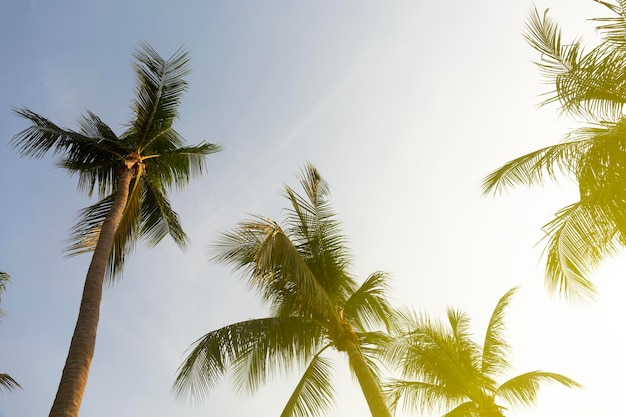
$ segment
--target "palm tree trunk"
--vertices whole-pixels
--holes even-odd
[[[50,412],[49,417],[78,417],[80,407],[87,382],[91,361],[94,354],[104,280],[107,266],[113,246],[116,231],[123,214],[128,199],[130,182],[133,176],[133,171],[131,167],[126,167],[120,174],[112,206],[103,223],[86,277],[79,313],[68,354],[55,399]]]
[[[356,342],[351,341],[345,344],[345,349],[348,355],[350,364],[358,380],[371,413],[372,417],[391,417],[391,413],[384,398],[380,384],[373,374],[361,352],[360,348]]]

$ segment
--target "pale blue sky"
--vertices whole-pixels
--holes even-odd
[[[597,302],[585,308],[565,305],[547,296],[542,287],[540,228],[554,211],[576,197],[569,184],[531,191],[519,190],[498,198],[483,198],[478,193],[481,177],[507,160],[560,139],[572,122],[557,118],[555,108],[537,109],[538,95],[546,90],[530,60],[537,58],[520,36],[530,3],[486,0],[449,2],[403,1],[72,1],[0,0],[0,138],[0,209],[0,268],[12,274],[13,281],[2,301],[8,315],[0,325],[0,371],[12,374],[26,389],[15,393],[0,393],[0,417],[44,416],[50,409],[74,325],[88,257],[63,259],[62,246],[78,210],[89,202],[77,193],[75,180],[53,166],[52,160],[21,160],[6,143],[27,125],[12,114],[11,107],[24,105],[71,129],[82,111],[89,109],[118,131],[127,120],[134,87],[131,53],[143,39],[166,57],[182,45],[191,52],[193,69],[176,128],[192,143],[206,140],[222,144],[226,150],[209,158],[209,173],[172,199],[193,244],[183,253],[167,239],[152,251],[140,246],[129,260],[123,280],[105,293],[96,351],[81,415],[93,417],[126,416],[276,416],[291,392],[293,379],[278,380],[251,398],[236,398],[227,380],[200,408],[175,402],[169,391],[186,347],[208,330],[265,313],[254,297],[227,267],[209,263],[208,244],[250,213],[282,219],[282,184],[297,185],[294,176],[307,160],[315,164],[331,185],[333,202],[354,253],[354,272],[362,278],[379,269],[393,274],[395,300],[443,317],[447,305],[463,308],[475,319],[476,333],[481,335],[496,300],[514,285],[524,285],[511,307],[509,332],[514,349],[513,362],[518,373],[539,368],[569,375],[588,387],[581,391],[546,389],[538,408],[511,412],[509,416],[612,415],[621,390],[603,370],[626,374],[621,347],[624,310],[616,295],[624,291],[617,265],[610,265],[599,274],[601,294]],[[588,18],[605,11],[590,0],[545,0],[537,3],[539,10],[548,7],[570,35],[593,33]],[[344,362],[339,362],[337,417],[368,415],[360,392],[350,382]]]

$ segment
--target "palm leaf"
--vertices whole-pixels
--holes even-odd
[[[386,297],[387,285],[386,280],[389,276],[382,272],[377,272],[370,275],[365,281],[349,298],[343,308],[345,317],[348,317],[360,330],[370,328],[377,325],[383,325],[388,331],[391,326],[391,322],[394,318],[394,311]]]
[[[256,220],[240,223],[233,232],[223,234],[214,247],[217,253],[214,258],[220,262],[233,264],[236,270],[241,270],[249,276],[249,285],[256,289],[264,300],[271,304],[275,314],[288,315],[296,312],[322,314],[334,310],[328,295],[317,280],[299,250],[275,221],[257,216]]]
[[[423,413],[427,411],[437,412],[447,408],[453,407],[463,400],[463,397],[453,398],[444,385],[417,381],[392,379],[384,385],[384,391],[389,399],[390,407],[395,410],[400,404],[402,410],[406,412],[412,412]]]
[[[573,380],[565,376],[555,373],[540,371],[532,371],[515,377],[507,381],[498,387],[496,394],[512,405],[528,405],[536,403],[538,390],[542,383],[558,383],[569,388],[581,388],[582,386]]]
[[[590,138],[596,131],[591,128],[582,129],[568,137],[568,141],[540,149],[512,160],[492,172],[482,182],[482,193],[499,192],[516,185],[543,185],[546,176],[552,180],[556,179],[558,173],[576,173],[578,160],[585,154],[591,145]]]
[[[509,370],[511,367],[506,358],[511,349],[504,337],[505,326],[504,319],[504,314],[509,305],[511,299],[518,289],[517,287],[508,291],[498,302],[493,312],[488,325],[484,342],[482,356],[482,374],[491,378],[500,375]]]
[[[326,358],[319,356],[331,345],[326,345],[313,357],[309,365],[303,374],[283,410],[280,417],[308,417],[322,414],[329,409],[332,404],[335,393],[332,383],[331,373],[332,367],[332,361]]]
[[[605,257],[616,252],[617,231],[609,206],[593,201],[593,195],[558,211],[555,218],[544,227],[549,240],[546,249],[546,288],[553,293],[559,293],[573,300],[589,298],[593,298],[595,291],[595,286],[587,278]]]
[[[273,317],[236,323],[208,333],[192,345],[191,351],[179,369],[174,388],[177,398],[188,397],[193,401],[198,401],[204,398],[227,370],[232,368],[234,381],[238,391],[254,392],[260,384],[266,381],[273,372],[285,370],[286,365],[295,362],[304,363],[312,358],[317,349],[321,348],[322,328],[314,323],[298,318],[279,318]]]
[[[13,391],[17,389],[21,389],[22,388],[20,384],[16,381],[9,375],[5,373],[1,373],[0,376],[0,390]]]
[[[158,142],[163,141],[171,144],[172,137],[166,138],[161,134],[170,128],[177,115],[182,95],[187,88],[187,82],[183,79],[189,72],[189,54],[181,48],[173,56],[166,60],[162,58],[147,44],[143,43],[140,48],[133,54],[137,63],[135,67],[138,84],[136,88],[136,95],[133,121],[130,131],[125,135],[133,138],[139,149],[145,149],[149,147],[159,147]],[[175,143],[175,145],[182,145],[182,143]]]

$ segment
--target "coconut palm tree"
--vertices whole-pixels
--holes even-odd
[[[3,390],[11,391],[22,387],[11,376],[5,373],[0,373],[0,390],[5,389]],[[0,271],[0,302],[1,300],[1,296],[6,290],[6,285],[10,282],[10,278],[9,274],[3,271]],[[0,317],[4,316],[4,311],[0,308]]]
[[[445,417],[503,417],[506,409],[501,403],[515,406],[534,404],[541,383],[559,383],[567,387],[580,387],[578,383],[563,375],[542,371],[530,371],[498,384],[497,379],[512,368],[506,358],[511,349],[504,336],[504,313],[516,288],[506,293],[498,302],[491,317],[482,346],[472,340],[469,328],[470,321],[466,313],[448,308],[448,324],[413,314],[406,314],[406,328],[390,346],[388,356],[391,363],[400,364],[402,379],[390,381],[386,387],[395,407],[400,401],[405,409],[415,411],[447,409]]]
[[[350,262],[344,239],[327,200],[329,192],[327,184],[312,165],[307,163],[300,178],[304,196],[287,187],[284,192],[290,203],[284,227],[266,217],[256,216],[238,225],[234,231],[222,235],[216,246],[216,260],[232,265],[244,273],[249,284],[270,307],[270,316],[232,324],[208,333],[195,342],[180,369],[174,387],[179,397],[203,398],[228,371],[239,391],[253,392],[277,372],[292,368],[305,368],[300,379],[282,412],[281,417],[295,416],[300,417],[322,414],[333,402],[334,390],[330,381],[331,363],[324,353],[331,348],[346,355],[350,368],[356,377],[373,417],[390,416],[379,382],[375,359],[377,347],[386,340],[385,331],[392,319],[392,309],[385,298],[386,274],[379,272],[373,273],[359,286],[348,270]]]
[[[187,238],[168,198],[168,191],[173,187],[181,187],[205,169],[205,156],[219,150],[218,146],[204,142],[195,146],[185,146],[185,140],[171,127],[177,115],[181,97],[187,86],[184,76],[188,73],[188,53],[180,50],[167,60],[163,59],[146,43],[134,53],[136,75],[138,79],[132,117],[125,132],[118,136],[93,113],[88,112],[81,118],[79,131],[61,128],[45,118],[25,108],[16,109],[17,114],[27,119],[32,125],[14,137],[11,143],[24,156],[39,158],[48,153],[59,156],[61,167],[78,176],[78,187],[90,195],[96,190],[101,200],[84,210],[71,235],[69,249],[71,254],[94,251],[87,274],[77,322],[57,393],[49,416],[77,416],[85,387],[94,350],[104,278],[112,280],[119,276],[125,259],[139,238],[144,238],[153,247],[168,233],[180,247],[185,247]]]
[[[626,71],[626,3],[621,1],[614,4],[595,0],[613,12],[613,17],[594,19],[602,36],[600,43],[588,52],[583,51],[581,41],[563,42],[560,28],[547,13],[541,14],[533,8],[527,22],[526,41],[542,55],[538,65],[549,84],[555,86],[542,104],[559,103],[562,112],[586,121],[585,125],[570,132],[560,143],[545,147],[512,160],[494,171],[484,179],[484,193],[498,192],[516,185],[541,185],[546,178],[555,180],[559,174],[565,174],[577,182],[579,189],[579,200],[558,211],[553,219],[544,228],[546,235],[546,285],[549,290],[575,298],[593,295],[595,290],[589,276],[606,257],[615,253],[626,244],[626,120],[623,109],[626,102],[626,79],[623,75]]]

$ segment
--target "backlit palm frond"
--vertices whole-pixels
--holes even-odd
[[[510,354],[511,348],[504,336],[505,327],[504,314],[510,303],[512,297],[518,289],[517,287],[508,291],[498,302],[491,316],[487,329],[483,347],[481,370],[482,374],[491,378],[498,376],[512,368],[507,360],[507,355]]]
[[[256,217],[257,219],[241,223],[233,232],[223,234],[214,247],[217,253],[214,258],[221,262],[233,264],[236,269],[247,273],[249,285],[257,289],[262,298],[272,305],[274,313],[281,315],[312,313],[324,315],[333,310],[331,300],[314,275],[300,252],[300,248],[295,246],[279,225],[271,219]]]
[[[320,356],[326,348],[331,346],[326,344],[312,359],[299,381],[282,412],[280,417],[309,417],[325,414],[333,403],[335,392],[333,387],[331,373],[333,365],[331,360]]]
[[[521,405],[531,405],[537,402],[537,394],[541,384],[548,383],[557,383],[569,388],[582,388],[582,386],[573,380],[565,376],[555,373],[540,371],[532,371],[515,377],[507,381],[498,387],[496,395],[504,400],[508,403],[514,406]]]
[[[595,287],[588,278],[603,259],[617,252],[617,229],[615,225],[613,215],[608,206],[601,204],[589,197],[564,208],[557,212],[555,218],[544,227],[548,241],[546,248],[546,287],[550,292],[560,294],[570,299],[581,301],[593,297],[595,293]]]
[[[327,184],[313,165],[307,164],[300,175],[299,180],[304,191],[306,197],[301,196],[289,187],[285,187],[285,195],[290,201],[292,207],[287,210],[286,232],[298,247],[309,267],[320,283],[329,293],[334,295],[341,302],[354,291],[355,283],[345,272],[350,262],[349,253],[346,246],[346,240],[341,232],[339,222],[335,220],[335,215],[331,208],[328,200],[329,188]]]
[[[384,385],[384,390],[390,404],[390,408],[397,409],[400,405],[400,409],[408,413],[418,413],[423,414],[427,412],[438,412],[455,406],[460,402],[464,400],[464,395],[457,398],[451,397],[447,389],[444,385],[416,381],[392,379]]]
[[[588,53],[584,54],[579,40],[564,45],[561,40],[561,32],[557,24],[548,16],[547,11],[541,17],[534,6],[528,18],[525,37],[529,44],[541,54],[541,59],[537,64],[548,82],[555,87],[543,104],[551,103],[556,101],[560,102],[563,111],[594,118],[613,120],[619,115],[626,100],[626,86],[623,74],[624,52],[607,43],[602,43]]]
[[[136,97],[134,107],[134,115],[131,130],[127,133],[127,137],[132,137],[138,148],[142,150],[152,146],[157,146],[152,142],[166,141],[170,143],[175,137],[164,138],[161,133],[169,129],[177,116],[182,95],[187,88],[187,83],[183,78],[190,72],[188,51],[180,49],[168,60],[162,59],[148,44],[143,43],[140,48],[133,54],[136,61],[135,69],[138,82],[136,89]],[[173,146],[182,146],[183,142],[173,142]]]
[[[624,46],[626,42],[626,3],[622,0],[615,1],[615,4],[598,0],[593,0],[603,5],[617,15],[612,17],[593,18],[592,20],[599,23],[597,29],[603,34],[603,38],[608,41],[616,44],[620,46]]]
[[[575,174],[577,170],[577,164],[582,155],[591,147],[592,143],[590,138],[594,130],[589,128],[579,131],[574,135],[570,136],[568,141],[540,149],[512,160],[492,172],[482,182],[482,193],[499,192],[517,185],[543,185],[545,177],[555,180],[558,173],[564,174],[568,173]]]
[[[597,121],[603,120],[614,121],[621,117],[623,105],[626,101],[626,79],[623,74],[625,69],[624,62],[626,55],[626,50],[618,50],[606,44],[601,44],[583,57],[580,67],[557,78],[555,82],[556,95],[561,105],[561,109],[574,115]]]
[[[0,390],[13,391],[17,389],[21,389],[22,388],[20,384],[9,375],[5,373],[0,373]]]
[[[145,159],[146,168],[145,174],[151,183],[165,190],[174,187],[181,190],[192,178],[199,176],[206,170],[206,156],[220,151],[221,147],[217,145],[203,142],[198,145],[164,149],[159,149],[154,147],[150,147],[149,151],[156,156],[152,158]],[[168,136],[176,132],[170,131]]]
[[[235,387],[238,392],[253,392],[272,375],[277,372],[285,372],[287,364],[300,363],[306,365],[321,347],[322,329],[312,322],[297,318],[265,318],[236,323],[208,333],[196,342],[179,370],[174,389],[178,397],[189,397],[194,401],[201,401],[228,370],[232,370]]]
[[[30,127],[19,133],[10,141],[10,145],[18,150],[21,156],[40,158],[49,152],[61,155],[59,165],[72,173],[79,173],[79,189],[85,191],[91,196],[94,188],[98,188],[101,198],[112,191],[117,175],[117,169],[126,152],[122,144],[111,130],[99,119],[90,112],[80,120],[81,132],[60,128],[47,119],[25,108],[14,109],[18,115],[27,119],[32,123]]]
[[[113,194],[94,204],[81,210],[77,220],[70,231],[70,237],[66,240],[67,246],[65,250],[67,256],[73,256],[84,253],[93,251],[97,243],[103,222],[113,203]]]
[[[556,22],[549,17],[547,9],[541,16],[535,6],[533,6],[529,13],[529,17],[526,24],[526,29],[523,35],[527,42],[536,50],[541,53],[541,60],[536,63],[547,78],[553,83],[557,78],[569,72],[577,69],[582,58],[583,52],[579,41],[574,41],[568,44],[563,44],[561,30]],[[552,101],[556,100],[556,97],[549,99]]]
[[[169,201],[164,193],[149,182],[145,180],[143,190],[142,203],[140,209],[141,226],[140,234],[147,242],[151,246],[156,246],[165,236],[169,234],[177,245],[182,248],[186,247],[188,243],[188,238],[182,228],[178,215],[173,210]]]
[[[388,299],[388,294],[386,293],[388,289],[387,282],[388,275],[383,272],[375,272],[368,277],[365,281],[348,299],[343,307],[344,315],[362,331],[383,325],[388,332],[394,319],[395,312]]]

